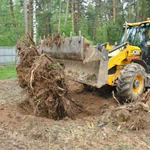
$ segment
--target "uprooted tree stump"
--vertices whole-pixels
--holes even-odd
[[[103,115],[101,119],[104,122],[110,122],[114,124],[115,126],[119,126],[117,128],[117,130],[129,129],[130,130],[139,130],[149,128],[149,121],[150,105],[150,90],[149,90],[141,96],[135,101],[131,103],[123,104],[125,105],[120,105],[117,107],[110,110]]]
[[[27,107],[31,106],[30,107],[32,111],[32,114],[39,116],[46,117],[54,119],[61,119],[65,117],[65,116],[74,117],[74,113],[73,110],[79,111],[83,110],[80,107],[73,102],[68,94],[68,90],[67,81],[63,68],[60,64],[46,54],[39,54],[34,43],[32,39],[28,37],[28,38],[23,41],[21,41],[17,44],[18,54],[20,58],[20,62],[16,68],[18,76],[19,82],[20,87],[24,89],[25,90],[27,94],[27,99],[19,105],[25,110],[29,109],[29,108],[25,108],[25,104],[29,104],[28,105]]]

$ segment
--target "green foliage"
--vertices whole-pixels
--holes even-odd
[[[37,102],[40,103],[41,101],[40,97],[39,99],[38,97]]]
[[[12,13],[10,7],[9,1],[1,0],[0,3],[0,46],[14,46],[16,44],[17,38],[21,38],[19,37],[23,36],[24,27],[23,24],[23,15],[21,11],[19,0],[15,0],[15,5],[13,6],[14,12],[14,20],[12,17]]]
[[[51,70],[58,67],[60,68],[61,66],[62,65],[58,62],[54,64],[48,64],[46,67],[47,70]]]
[[[65,26],[64,22],[63,17],[61,20],[62,24],[60,25],[60,29],[61,33],[64,33],[66,37],[67,36],[70,36],[70,32],[72,32],[72,29],[71,18],[68,18],[67,24]]]
[[[101,43],[104,43],[108,41],[107,34],[107,30],[106,26],[101,27],[103,28],[97,27],[96,30],[96,37],[97,37],[95,42],[97,42],[95,44],[99,42],[99,43],[103,44]]]
[[[108,25],[107,26],[107,30],[106,28],[107,32],[107,37],[108,41],[112,44],[116,43],[115,42],[116,40],[119,44],[122,32],[122,26],[118,25],[119,24],[112,22],[114,21],[110,21]]]
[[[133,1],[125,0],[123,1],[115,0],[116,13],[114,17],[113,10],[113,4],[114,0],[108,0],[104,1],[92,0],[92,4],[84,0],[74,0],[74,25],[75,31],[72,35],[78,35],[79,30],[81,30],[82,35],[89,40],[94,44],[98,42],[103,43],[109,41],[112,45],[116,41],[120,42],[120,38],[122,33],[122,25],[125,21],[129,22],[133,22],[142,21],[149,17],[150,7],[150,0]],[[37,41],[45,36],[56,34],[59,32],[64,33],[68,37],[72,31],[72,5],[70,0],[69,2],[68,9],[66,3],[67,5],[68,0],[56,0],[50,1],[38,0],[36,5],[37,5],[36,13],[37,29]],[[14,18],[13,17],[11,7],[9,1],[1,0],[0,3],[0,46],[11,46],[16,44],[17,39],[20,39],[24,34],[24,1],[22,0],[13,0],[13,4]],[[29,7],[33,7],[28,5],[28,22],[29,31],[32,32],[33,24],[32,20],[33,14],[32,10],[29,12]],[[34,0],[27,0],[32,4]]]
[[[61,67],[60,63],[58,62],[55,64],[53,65],[56,67]]]
[[[16,78],[16,71],[15,66],[0,66],[0,80],[12,78]]]
[[[91,39],[88,33],[88,24],[86,18],[82,17],[79,23],[79,30],[80,30],[82,35],[88,39],[90,40]]]

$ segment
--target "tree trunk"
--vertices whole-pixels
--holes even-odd
[[[17,25],[15,19],[14,11],[13,0],[11,0],[9,1],[10,5],[10,9],[12,18],[12,23],[15,28],[17,27]],[[18,36],[17,31],[16,33],[15,31],[16,37],[16,42],[18,38]]]
[[[36,29],[36,0],[33,0],[33,39],[36,44],[36,32],[37,34]]]
[[[141,5],[142,9],[141,7],[142,12],[140,13],[142,13],[141,16],[141,20],[144,20],[145,18],[144,7],[145,9],[145,0],[142,0],[142,7]]]
[[[29,0],[29,8],[28,21],[29,25],[28,23],[29,27],[28,29],[30,34],[30,35],[33,39],[33,18],[32,20],[33,12],[33,0]]]
[[[99,19],[100,23],[100,27],[101,29],[103,25],[102,22],[103,22],[102,17],[103,19],[102,15],[102,11],[100,9],[99,14]],[[101,9],[102,4],[102,0],[99,0],[99,6]]]
[[[74,34],[74,0],[72,0],[71,6],[72,10],[71,8],[72,16],[72,31]]]
[[[13,0],[10,0],[10,8],[12,19],[13,26],[16,27],[16,25],[14,13]]]
[[[133,3],[129,2],[128,9],[128,22],[131,22],[131,16],[132,4]]]
[[[66,12],[65,17],[65,21],[64,25],[66,26],[68,15],[68,10],[69,4],[69,0],[67,0]]]
[[[116,19],[116,0],[113,0],[113,20],[115,23]]]
[[[140,21],[139,20],[139,0],[137,0],[137,4],[136,7],[137,5],[136,10],[136,22]]]
[[[60,33],[60,25],[61,21],[60,23],[61,11],[61,0],[59,0],[59,16],[58,29],[58,33]]]
[[[44,36],[47,37],[49,33],[48,32],[48,23],[47,14],[48,13],[44,12],[44,21],[43,19],[44,23],[43,21],[44,27],[43,31],[44,29]]]
[[[78,32],[80,28],[80,16],[81,16],[80,12],[81,14],[80,9],[80,0],[78,0],[77,6],[77,10],[78,14],[77,17],[77,28]]]
[[[24,24],[25,28],[24,26],[25,29],[24,34],[26,35],[28,31],[28,23],[27,10],[27,0],[24,0]]]

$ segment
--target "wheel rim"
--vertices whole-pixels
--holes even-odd
[[[139,75],[135,77],[133,83],[133,91],[135,94],[139,92],[139,90],[140,92],[143,86],[143,80],[142,76]]]

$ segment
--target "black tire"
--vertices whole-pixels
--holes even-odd
[[[128,103],[134,101],[144,92],[146,79],[146,73],[144,68],[140,65],[136,63],[132,63],[134,64],[128,64],[124,69],[120,71],[120,73],[118,77],[116,89],[117,89],[117,93],[118,99],[121,103]]]
[[[84,84],[83,83],[84,87],[85,91],[86,91],[90,92],[95,91],[96,88],[92,86]]]

